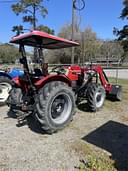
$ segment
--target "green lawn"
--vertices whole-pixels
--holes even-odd
[[[118,79],[117,85],[118,84],[122,86],[123,94],[123,98],[124,100],[128,100],[128,80],[126,79]],[[116,80],[117,79],[113,78],[108,79],[110,80],[110,83],[115,84],[116,84]]]

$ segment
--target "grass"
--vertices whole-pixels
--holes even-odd
[[[128,88],[128,79],[118,79],[117,82],[117,84],[124,86],[127,86]],[[110,83],[116,84],[116,79],[114,78],[109,78]]]
[[[109,100],[106,100],[105,103],[104,107],[108,108],[109,109],[117,111],[115,112],[120,112],[123,108],[123,104],[128,103],[128,80],[124,79],[118,79],[118,83],[117,84],[121,85],[122,87],[122,101],[121,102],[117,101],[113,102]],[[111,78],[109,79],[111,84],[116,84],[116,80],[115,78]]]
[[[108,158],[103,155],[98,156],[94,154],[92,155],[93,154],[87,156],[87,160],[85,161],[86,160],[82,160],[80,161],[79,170],[82,171],[117,171],[114,167],[114,162]]]
[[[82,158],[79,162],[79,165],[74,167],[76,168],[75,169],[79,170],[80,171],[117,171],[114,166],[114,161],[110,159],[110,158],[106,153],[100,152],[93,150],[92,149],[89,145],[84,142],[84,144],[81,140],[80,142],[74,142],[71,146],[71,147],[75,152],[76,153]]]
[[[114,111],[116,113],[122,113],[122,111],[127,110],[126,107],[128,103],[128,80],[123,79],[119,79],[118,82],[119,85],[122,85],[123,94],[122,101],[120,102],[113,102],[109,100],[105,100],[104,108],[108,109],[109,110]],[[120,116],[120,118],[121,122],[126,123],[124,122],[128,123],[128,117],[127,113],[125,116],[124,114]],[[111,83],[115,83],[115,79],[113,78],[111,78],[110,81]]]

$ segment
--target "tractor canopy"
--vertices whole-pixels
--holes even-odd
[[[30,31],[32,32],[22,34],[14,37],[11,39],[10,43],[20,44],[29,46],[42,48],[49,49],[57,49],[71,47],[75,46],[79,46],[79,43],[72,41],[62,38],[40,31],[36,31],[36,30],[34,31]]]

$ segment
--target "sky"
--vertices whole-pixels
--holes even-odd
[[[84,10],[80,12],[81,17],[80,28],[82,30],[83,30],[89,26],[97,34],[98,38],[103,39],[112,39],[116,38],[113,34],[113,27],[122,28],[126,21],[122,21],[119,17],[123,6],[122,4],[123,0],[85,0],[85,6]],[[72,0],[44,0],[44,5],[48,10],[48,14],[45,18],[39,17],[39,24],[47,25],[49,27],[55,30],[55,34],[56,34],[61,30],[62,26],[68,23],[71,23],[72,15]],[[12,12],[11,7],[11,3],[3,3],[3,0],[0,0],[0,30],[0,42],[2,43],[9,42],[9,41],[14,35],[15,34],[11,31],[12,27],[12,26],[22,24],[22,21],[21,16],[17,16]],[[25,25],[26,29],[27,28],[31,26]],[[78,12],[77,15],[79,14]]]

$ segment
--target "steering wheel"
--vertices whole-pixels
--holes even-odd
[[[56,72],[58,74],[64,74],[65,72],[64,66],[60,65],[53,67],[51,71],[52,72]]]

